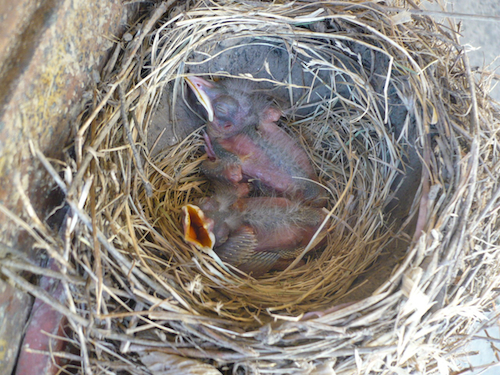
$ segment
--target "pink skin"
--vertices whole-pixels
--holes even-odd
[[[223,83],[210,82],[198,77],[189,77],[188,82],[212,119],[207,125],[207,133],[204,137],[206,144],[207,154],[212,165],[206,165],[210,169],[236,184],[252,180],[258,180],[260,184],[273,190],[278,194],[301,200],[315,200],[321,192],[319,187],[313,183],[305,182],[299,178],[317,181],[317,177],[307,155],[297,142],[275,123],[281,116],[281,111],[274,107],[266,96],[259,94],[251,87],[243,81]],[[233,159],[226,159],[227,152],[241,162],[235,164]],[[237,179],[239,173],[241,169],[241,179]],[[227,172],[226,168],[234,168]]]
[[[215,236],[215,244],[214,251],[225,261],[237,267],[244,272],[250,272],[255,276],[260,275],[272,269],[284,269],[295,257],[297,249],[305,247],[314,235],[325,216],[321,209],[304,206],[282,197],[255,197],[237,198],[233,191],[226,196],[227,192],[220,191],[213,196],[203,199],[198,203],[205,215],[205,223]]]
[[[295,140],[276,124],[281,116],[281,111],[273,107],[269,99],[241,81],[210,82],[198,77],[190,77],[187,81],[207,111],[209,119],[204,137],[208,159],[202,165],[201,170],[213,183],[215,195],[200,202],[200,207],[206,214],[216,239],[215,252],[225,261],[255,275],[260,275],[274,268],[285,268],[294,258],[296,251],[309,243],[324,217],[322,211],[313,207],[317,202],[319,188],[313,183],[307,183],[293,177],[307,178],[317,182],[317,177],[306,153]],[[261,187],[267,193],[284,197],[248,197],[250,184]],[[300,201],[308,201],[307,206],[302,205]]]
[[[221,159],[217,157],[210,139],[206,133],[203,134],[206,144],[206,149],[208,160],[203,163],[202,168],[205,175],[213,181],[218,183],[219,187],[223,186],[226,190],[230,185],[234,190],[239,198],[246,196],[250,193],[250,186],[244,178],[242,170],[242,166],[240,162],[235,163],[230,160]]]
[[[295,181],[287,171],[277,168],[268,154],[269,153],[262,152],[262,148],[257,144],[245,133],[240,133],[232,137],[219,140],[219,144],[228,151],[238,155],[241,161],[241,166],[242,174],[248,177],[260,180],[264,185],[272,187],[277,193],[281,194],[289,190]],[[311,170],[308,177],[314,180],[317,179],[307,158],[304,159],[301,152],[295,152],[303,150],[290,147],[289,150],[292,154],[290,157],[295,159],[306,170]],[[273,133],[269,143],[278,144],[282,149],[289,145],[291,139],[288,137],[282,137],[280,133],[287,134],[276,126],[280,132]]]
[[[217,158],[216,154],[212,145],[210,138],[206,132],[204,132],[203,135],[203,137],[205,141],[205,146],[208,158],[211,161],[215,161]]]
[[[279,228],[274,228],[270,234],[268,228],[255,228],[255,232],[258,245],[254,251],[271,251],[278,248],[284,251],[297,248],[299,246],[306,246],[314,235],[317,229],[316,225],[306,226],[292,224],[294,222],[290,222],[280,226]],[[288,199],[281,197],[253,197],[249,198],[242,198],[236,201],[232,207],[243,213],[251,207],[261,207],[265,210],[271,207],[285,209],[290,208],[295,204]]]

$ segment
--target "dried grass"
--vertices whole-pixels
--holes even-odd
[[[67,197],[70,213],[58,238],[39,219],[24,194],[27,223],[0,206],[1,210],[26,227],[35,239],[61,266],[59,277],[66,287],[68,304],[62,305],[14,272],[20,269],[42,274],[44,270],[15,261],[2,261],[2,274],[67,315],[75,333],[73,344],[80,349],[81,373],[218,373],[225,366],[235,373],[288,374],[449,373],[456,370],[457,350],[475,333],[471,330],[492,306],[499,284],[498,178],[499,162],[498,115],[487,96],[476,89],[467,60],[453,33],[430,19],[395,10],[402,2],[393,0],[386,8],[379,2],[298,2],[282,4],[229,1],[199,3],[184,12],[168,12],[167,2],[145,15],[143,22],[132,27],[130,34],[137,35],[107,70],[107,76],[75,138],[75,160],[48,162],[33,144],[33,154],[43,162]],[[178,144],[153,155],[146,142],[151,117],[167,84],[173,84],[174,94],[170,100],[179,100],[193,51],[205,51],[210,42],[250,36],[261,43],[286,46],[290,55],[299,59],[305,72],[313,72],[334,94],[342,81],[350,95],[315,98],[313,87],[287,111],[287,128],[306,148],[330,197],[327,245],[305,258],[308,264],[256,280],[241,275],[183,242],[180,221],[181,206],[210,193],[208,183],[199,172],[199,164],[205,159],[200,128]],[[403,220],[394,220],[386,210],[399,174],[408,173],[409,149],[415,149],[423,165],[421,183]],[[403,257],[390,273],[377,275],[381,286],[358,300],[351,293],[369,287],[359,278],[377,272],[376,260],[398,241]],[[388,125],[391,103],[390,87],[400,91],[396,95],[409,113],[397,133]],[[376,72],[366,71],[353,45],[382,58],[387,63]],[[337,58],[343,53],[359,63],[353,70]],[[317,110],[302,118],[296,111],[313,104]],[[272,82],[293,91],[293,84]],[[307,27],[316,22],[327,29]]]

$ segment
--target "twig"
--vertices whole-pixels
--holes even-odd
[[[151,15],[147,22],[141,29],[137,36],[131,44],[128,50],[127,50],[123,59],[122,68],[119,77],[124,77],[126,73],[125,73],[132,61],[136,56],[137,51],[142,44],[144,39],[159,19],[178,1],[176,0],[169,0],[165,2],[161,2],[155,10]]]
[[[34,265],[21,261],[5,259],[0,260],[0,261],[3,266],[8,267],[15,270],[20,270],[29,272],[37,275],[41,275],[60,280],[65,280],[75,285],[81,286],[86,284],[86,281],[82,277],[67,275],[69,274],[63,274],[59,272],[46,268],[41,267]]]
[[[137,151],[133,137],[131,131],[130,126],[126,112],[125,94],[124,93],[121,84],[118,88],[121,106],[120,107],[121,111],[121,115],[125,129],[128,141],[131,148],[134,159],[135,164],[141,178],[145,187],[147,197],[151,197],[153,193],[153,189],[151,184],[145,176],[140,156]],[[138,124],[135,125],[138,126]]]
[[[478,108],[476,90],[476,84],[474,78],[471,71],[470,64],[467,53],[463,50],[461,55],[463,60],[467,75],[467,80],[468,80],[471,99],[472,110],[470,116],[470,132],[472,136],[477,135],[479,128]]]
[[[66,352],[62,352],[46,351],[29,348],[30,347],[27,346],[23,347],[23,351],[30,353],[39,354],[47,356],[56,357],[70,360],[71,361],[80,362],[82,358],[80,356],[76,355]]]
[[[89,326],[89,321],[77,314],[71,311],[46,291],[28,282],[7,268],[0,266],[2,273],[7,276],[22,289],[32,295],[49,305],[54,309],[79,324],[85,327]]]
[[[0,203],[0,211],[6,216],[16,223],[19,227],[23,229],[34,239],[39,242],[39,245],[43,247],[51,257],[55,258],[61,264],[65,266],[73,272],[75,271],[74,267],[65,260],[56,249],[53,249],[54,245],[46,241],[33,227],[33,225],[30,225],[23,220],[17,215]]]
[[[35,146],[32,140],[30,140],[29,143],[30,148],[32,152],[40,161],[47,171],[51,176],[63,192],[65,195],[67,192],[67,188],[66,184],[59,176],[59,175],[52,165],[47,159],[43,153],[36,147]]]

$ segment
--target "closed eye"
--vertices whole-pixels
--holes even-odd
[[[214,108],[216,113],[219,115],[217,116],[223,116],[228,114],[229,112],[227,104],[223,103],[217,103]]]
[[[219,121],[224,122],[233,122],[234,118],[238,111],[239,104],[235,99],[230,96],[225,95],[220,97],[214,101],[213,105],[214,113],[215,117],[219,119]]]

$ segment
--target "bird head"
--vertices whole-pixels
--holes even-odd
[[[200,199],[198,204],[205,216],[204,221],[209,223],[210,227],[210,232],[213,233],[215,242],[213,246],[217,247],[226,242],[230,233],[241,224],[238,212],[232,209],[232,203],[236,200],[236,196],[232,191],[225,189],[217,191],[213,196]]]
[[[228,138],[242,131],[249,126],[257,127],[259,123],[261,115],[270,104],[269,97],[262,95],[256,95],[249,81],[237,79],[226,79],[218,82],[208,81],[202,78],[194,76],[185,77],[188,84],[196,96],[207,112],[208,116],[208,123],[207,127],[210,135],[216,138]]]

